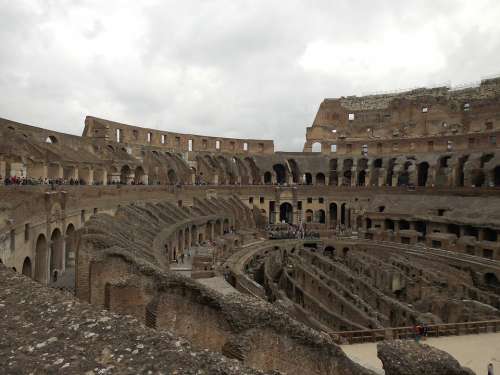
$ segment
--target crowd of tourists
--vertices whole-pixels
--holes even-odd
[[[4,178],[0,175],[0,181],[5,185],[86,185],[85,179],[72,179],[74,178],[69,179],[57,178],[53,179],[45,178],[33,178],[21,177],[13,176]],[[95,182],[94,185],[99,185],[99,183]]]
[[[319,239],[320,236],[319,233],[308,229],[303,225],[285,224],[287,225],[273,226],[267,225],[265,228],[269,236],[269,239]]]

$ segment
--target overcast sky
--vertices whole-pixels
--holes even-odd
[[[180,132],[221,136],[274,139],[278,150],[302,151],[306,127],[311,125],[318,106],[324,98],[447,83],[453,85],[477,81],[486,76],[500,74],[500,1],[464,0],[401,1],[397,0],[252,1],[224,0],[131,1],[93,0],[0,0],[0,117],[73,134],[81,134],[86,114],[141,126]]]

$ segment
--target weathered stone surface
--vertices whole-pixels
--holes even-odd
[[[413,341],[405,340],[395,340],[393,341],[385,341],[381,342],[377,345],[378,357],[381,359],[386,375],[473,375],[472,370],[463,367],[448,353],[424,344],[419,344]]]
[[[0,265],[0,363],[0,374],[52,374],[56,373],[73,374],[250,374],[255,375],[263,372],[246,368],[239,362],[205,350],[194,351],[188,342],[165,330],[159,331],[146,328],[130,316],[121,316],[75,300],[70,294],[47,288]]]

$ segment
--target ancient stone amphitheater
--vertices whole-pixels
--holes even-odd
[[[257,374],[373,374],[348,358],[337,344],[387,340],[378,349],[387,374],[470,374],[448,355],[431,348],[397,341],[414,336],[414,325],[426,325],[429,336],[473,334],[500,330],[500,139],[500,78],[483,80],[479,86],[456,90],[444,87],[373,96],[324,99],[307,134],[303,152],[275,152],[272,140],[237,139],[174,133],[125,124],[88,116],[81,138],[0,118],[0,289],[0,356],[4,373]]]

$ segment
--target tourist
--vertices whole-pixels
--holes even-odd
[[[180,259],[181,257],[181,262],[183,265],[184,261],[184,252],[182,253],[181,254]]]
[[[491,363],[489,363],[487,368],[488,372],[487,370],[487,375],[494,375],[494,371],[493,364]]]
[[[420,341],[422,331],[422,327],[419,325],[415,325],[414,328],[415,339],[416,343],[419,343]]]

